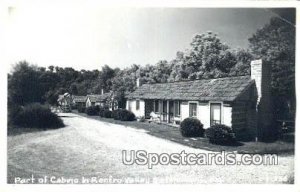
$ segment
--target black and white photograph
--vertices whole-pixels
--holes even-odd
[[[296,19],[297,11],[295,6],[271,7],[255,7],[123,6],[105,6],[74,3],[59,3],[48,5],[12,5],[7,7],[6,51],[8,64],[6,72],[7,92],[7,114],[6,155],[7,167],[6,184],[17,186],[24,184],[93,184],[271,184],[295,185],[295,172],[296,92]]]

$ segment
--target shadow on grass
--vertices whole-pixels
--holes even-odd
[[[74,118],[76,116],[70,116],[58,115],[58,117],[69,118]]]
[[[227,146],[234,147],[242,146],[245,144],[238,141],[232,141],[234,142],[220,143],[211,143],[211,144],[223,146]]]
[[[160,138],[164,139],[187,146],[195,148],[218,152],[223,151],[242,153],[255,154],[266,154],[270,153],[285,154],[294,154],[294,143],[281,141],[279,140],[275,142],[266,142],[244,141],[238,141],[230,143],[224,144],[218,144],[210,143],[208,138],[200,137],[191,138],[187,137],[183,137],[180,132],[179,128],[169,126],[160,124],[153,123],[132,121],[128,122],[115,120],[111,118],[102,118],[98,116],[88,116],[83,113],[78,114],[78,115],[92,119],[100,121],[103,123],[108,124],[112,123],[113,124],[123,125],[125,127],[129,127],[146,130],[148,134]]]
[[[11,127],[7,129],[7,136],[15,136],[23,134],[39,132],[46,131],[50,131],[54,130],[52,131],[59,129],[67,127],[65,126],[57,128],[32,128],[16,127]]]

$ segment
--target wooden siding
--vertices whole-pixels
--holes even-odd
[[[240,140],[248,140],[253,139],[256,134],[257,130],[257,111],[256,113],[257,92],[255,86],[255,84],[252,84],[252,85],[248,87],[232,105],[232,127],[236,134],[237,139]]]

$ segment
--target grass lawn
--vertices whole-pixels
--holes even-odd
[[[209,143],[208,139],[200,137],[190,138],[183,137],[180,132],[179,128],[173,127],[167,125],[154,123],[133,121],[123,121],[115,120],[111,118],[104,118],[97,116],[88,116],[83,113],[77,113],[80,115],[97,120],[106,122],[116,124],[132,127],[137,129],[141,129],[146,130],[148,134],[161,138],[173,141],[190,147],[204,149],[217,152],[222,151],[227,151],[240,153],[255,154],[269,154],[267,153],[285,155],[294,154],[294,142],[287,142],[278,140],[278,141],[266,143],[264,142],[253,142],[255,141],[247,142],[239,142],[238,145],[232,146],[227,146],[217,145]]]

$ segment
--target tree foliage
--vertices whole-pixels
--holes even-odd
[[[113,69],[106,65],[99,70],[82,70],[78,71],[70,67],[64,68],[56,66],[49,66],[47,69],[31,65],[26,62],[19,62],[15,67],[12,73],[8,77],[9,101],[22,105],[33,102],[47,102],[55,105],[58,95],[67,92],[78,95],[95,94],[100,94],[102,89],[107,92],[113,90],[119,102],[119,106],[126,107],[125,95],[129,92],[136,90],[136,80],[139,79],[142,83],[161,83],[177,81],[189,79],[190,80],[208,78],[216,78],[229,76],[250,75],[250,63],[253,58],[262,58],[264,61],[272,63],[272,86],[273,94],[278,96],[282,100],[289,102],[295,101],[295,28],[281,20],[276,18],[272,18],[269,24],[260,29],[249,39],[250,47],[250,51],[243,49],[232,49],[227,45],[213,32],[207,32],[202,34],[198,34],[193,37],[189,48],[184,51],[178,51],[174,59],[168,61],[162,60],[153,65],[148,64],[144,66],[136,64],[121,70],[118,68]],[[278,110],[283,107],[277,107]]]
[[[290,115],[294,116],[296,104],[295,106],[295,64],[295,27],[289,23],[286,22],[281,19],[275,17],[270,20],[270,23],[266,25],[261,29],[260,29],[249,39],[251,52],[256,57],[262,58],[266,62],[270,63],[272,66],[272,93],[276,100],[280,100],[282,102],[277,102],[275,107],[277,111],[277,115],[283,118],[287,118],[287,114],[290,113]]]

